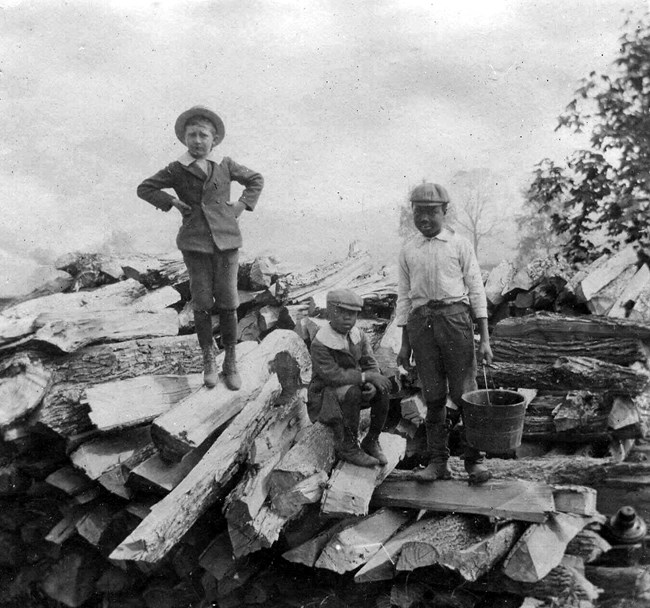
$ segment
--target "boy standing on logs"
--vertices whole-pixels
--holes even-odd
[[[423,183],[412,191],[410,198],[415,226],[420,233],[404,244],[399,257],[397,324],[402,327],[402,342],[396,363],[408,368],[413,354],[427,407],[425,423],[429,464],[414,475],[420,481],[431,481],[450,478],[448,441],[449,429],[446,408],[447,393],[462,414],[461,395],[477,389],[476,376],[477,369],[472,314],[477,323],[480,335],[478,355],[480,361],[490,364],[492,360],[487,321],[487,303],[479,266],[471,243],[443,225],[449,202],[447,191],[439,184]],[[483,483],[491,477],[484,463],[485,455],[466,443],[463,436],[464,450],[464,465],[472,484]]]
[[[370,344],[364,333],[355,326],[358,315],[363,306],[363,300],[350,290],[341,289],[328,292],[326,300],[329,323],[318,330],[311,346],[313,373],[309,387],[308,410],[312,423],[317,420],[333,428],[337,457],[358,466],[369,467],[386,464],[387,460],[377,440],[387,418],[391,381],[381,374]],[[360,446],[358,441],[360,409],[371,407],[370,429]]]
[[[242,387],[236,364],[237,318],[238,297],[237,290],[238,251],[242,244],[242,237],[237,220],[244,210],[253,211],[263,187],[263,177],[226,156],[219,162],[212,157],[212,150],[224,139],[225,129],[222,121],[216,113],[203,106],[194,106],[180,115],[175,124],[175,135],[188,149],[180,158],[141,183],[136,190],[138,196],[165,212],[174,207],[181,213],[183,219],[176,241],[188,270],[196,331],[203,356],[205,385],[210,388],[217,384],[216,354],[212,331],[211,311],[214,305],[218,308],[221,337],[225,352],[222,374],[226,386],[233,391]],[[232,180],[242,184],[244,189],[238,201],[230,202],[230,187]],[[162,190],[173,189],[176,197]]]

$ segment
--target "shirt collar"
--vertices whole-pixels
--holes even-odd
[[[434,240],[439,240],[445,242],[449,241],[453,235],[453,231],[444,226],[436,236],[429,238],[426,237],[420,233],[417,234],[415,238],[415,244],[419,246]]]
[[[335,350],[348,350],[347,338],[349,337],[352,344],[358,344],[361,339],[361,332],[355,325],[346,336],[337,332],[332,328],[330,323],[328,323],[320,329],[315,337],[325,346]]]
[[[197,160],[187,151],[182,155],[182,156],[178,158],[178,162],[187,167]],[[212,152],[205,158],[209,161],[217,162]]]

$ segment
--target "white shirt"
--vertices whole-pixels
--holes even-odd
[[[399,326],[406,325],[410,311],[432,300],[441,301],[449,304],[463,302],[470,305],[474,318],[487,318],[487,302],[479,266],[471,244],[468,240],[444,227],[439,234],[429,239],[419,234],[405,243],[400,252],[398,272],[398,293],[396,321]]]

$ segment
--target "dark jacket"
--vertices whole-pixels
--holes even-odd
[[[364,332],[355,327],[348,333],[350,339],[334,331],[329,323],[318,331],[312,343],[310,351],[312,362],[312,377],[308,390],[308,413],[312,421],[319,420],[322,409],[327,412],[326,418],[331,420],[333,411],[337,411],[339,407],[335,390],[328,390],[350,385],[362,386],[362,371],[380,371],[369,341]]]
[[[138,196],[163,211],[169,211],[172,207],[173,197],[162,189],[173,189],[176,193],[177,198],[191,207],[191,213],[184,216],[175,242],[180,250],[213,253],[215,244],[219,250],[239,249],[242,245],[242,238],[237,219],[230,203],[230,185],[232,180],[242,184],[245,188],[239,200],[245,205],[248,210],[253,210],[263,187],[263,179],[261,175],[245,167],[226,157],[219,163],[210,160],[211,174],[207,179],[204,173],[194,165],[184,164],[182,156],[180,161],[173,162],[140,184],[137,189]]]

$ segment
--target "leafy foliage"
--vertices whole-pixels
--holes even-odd
[[[594,72],[584,79],[559,120],[558,129],[568,129],[576,133],[589,132],[590,149],[576,150],[561,167],[546,158],[536,166],[534,178],[526,194],[530,211],[547,215],[553,234],[562,236],[562,245],[567,256],[572,262],[590,261],[602,253],[616,248],[619,244],[638,241],[647,246],[650,242],[650,17],[646,15],[634,25],[629,18],[625,25],[626,32],[621,36],[619,56],[613,66],[613,75],[598,75]]]

